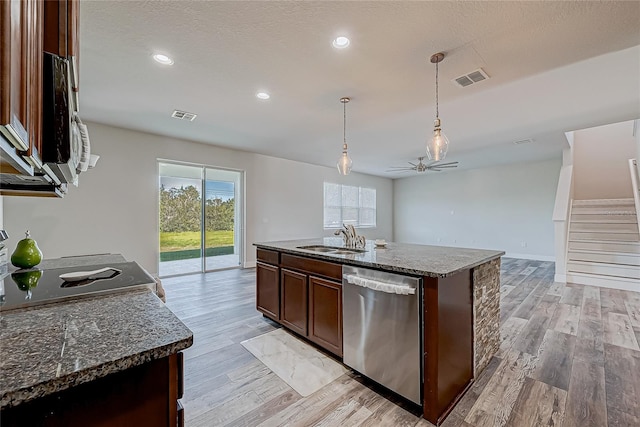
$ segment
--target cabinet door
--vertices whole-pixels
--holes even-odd
[[[25,151],[29,149],[28,119],[29,111],[28,105],[29,87],[29,55],[28,30],[31,26],[30,20],[33,7],[33,1],[10,0],[0,2],[0,22],[2,26],[0,30],[1,43],[0,64],[0,131],[9,142],[19,151]]]
[[[309,339],[324,348],[341,357],[343,353],[342,334],[342,284],[310,276],[309,279]]]
[[[280,321],[280,286],[279,267],[257,262],[256,275],[256,309],[276,321]]]
[[[281,277],[281,323],[295,332],[307,337],[307,275],[288,270],[282,268]]]
[[[41,156],[42,148],[42,124],[43,118],[42,114],[43,92],[43,54],[42,50],[43,42],[43,32],[44,6],[43,2],[35,0],[30,0],[25,3],[27,3],[28,15],[26,31],[27,43],[28,87],[28,120],[29,148],[25,154],[31,165],[40,169],[42,166]]]

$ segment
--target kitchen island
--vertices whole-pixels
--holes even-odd
[[[182,350],[193,344],[193,334],[160,300],[149,288],[136,288],[92,297],[86,297],[0,312],[0,418],[3,426],[22,425],[176,425],[180,414],[179,402],[182,392]],[[87,263],[113,265],[124,260],[121,256],[110,255],[99,259],[70,258],[46,261],[39,267],[48,268],[83,266]],[[4,277],[4,286],[16,286],[8,277]],[[42,291],[35,287],[34,292]]]
[[[344,326],[350,327],[352,320],[343,325],[343,319],[354,319],[343,304],[343,286],[347,286],[347,277],[343,277],[343,267],[365,269],[402,276],[419,283],[420,314],[416,318],[420,352],[416,366],[406,366],[420,378],[419,402],[425,418],[436,425],[441,423],[478,374],[486,367],[500,343],[499,324],[500,258],[505,252],[497,251],[390,243],[381,248],[369,243],[361,251],[343,247],[342,239],[336,238],[256,243],[257,250],[256,297],[257,309],[265,315],[319,346],[342,358],[344,349],[352,344],[348,335],[343,338]]]

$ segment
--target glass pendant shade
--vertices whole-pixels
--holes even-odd
[[[427,143],[426,153],[429,160],[435,161],[439,161],[443,160],[446,156],[448,150],[449,142],[448,138],[446,136],[442,131],[440,125],[440,120],[436,118],[434,125],[434,131],[433,136]]]
[[[436,68],[435,78],[435,95],[436,117],[434,124],[433,136],[427,143],[426,153],[429,160],[434,161],[440,161],[445,159],[448,150],[449,141],[445,134],[441,131],[441,123],[439,117],[439,89],[438,85],[439,63],[444,59],[445,54],[441,52],[431,56],[430,61],[435,64]]]
[[[346,143],[343,148],[343,152],[342,155],[337,163],[337,167],[340,174],[343,175],[348,175],[350,172],[352,168],[352,159],[348,156]]]

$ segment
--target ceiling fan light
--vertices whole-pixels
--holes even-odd
[[[440,120],[436,119],[434,126],[434,131],[433,136],[427,143],[426,153],[428,158],[433,161],[438,161],[443,160],[446,156],[448,150],[449,142],[448,138],[442,131],[440,127]]]
[[[340,174],[343,175],[348,175],[350,172],[352,168],[352,159],[349,157],[346,146],[345,144],[342,155],[337,163],[337,167]]]

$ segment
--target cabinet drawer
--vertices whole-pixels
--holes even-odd
[[[280,264],[279,263],[279,252],[270,250],[262,249],[257,249],[257,260],[260,261],[271,264],[276,265]]]
[[[295,269],[322,276],[340,281],[342,280],[342,267],[341,265],[309,258],[286,254],[281,254],[281,263],[283,267]]]

